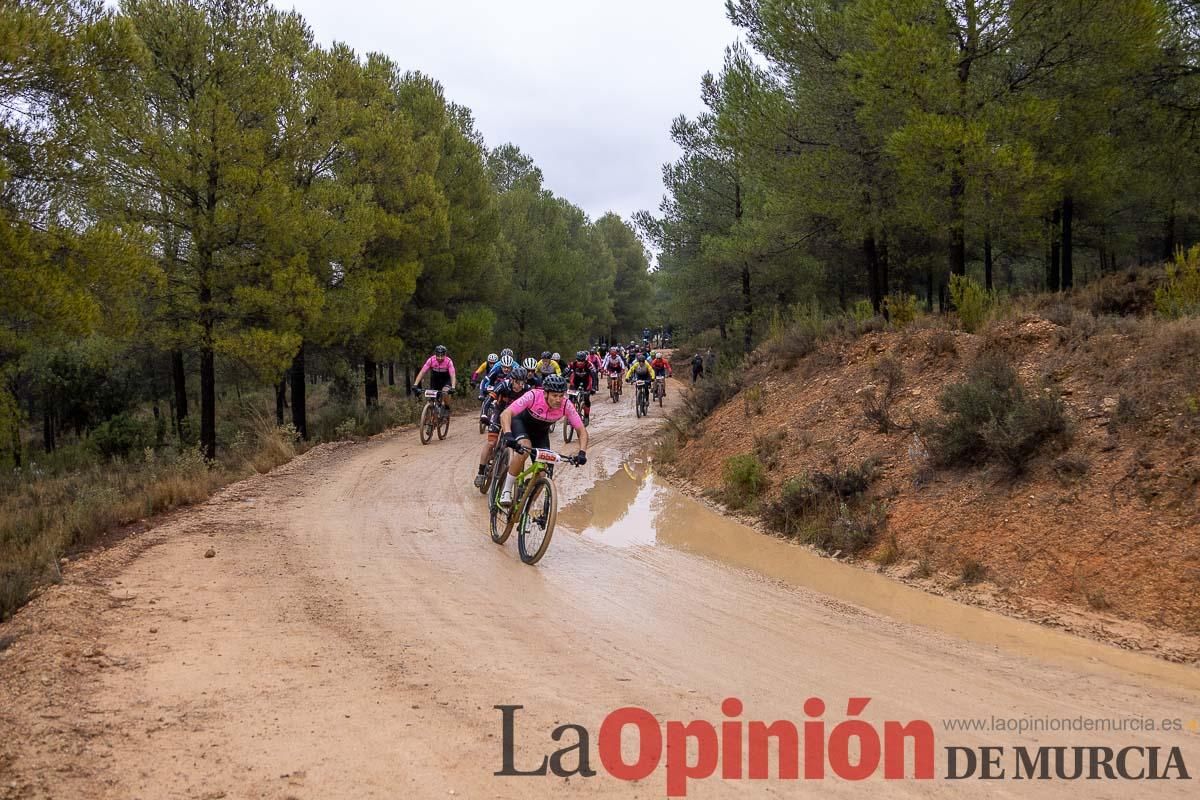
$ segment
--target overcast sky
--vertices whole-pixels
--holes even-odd
[[[489,148],[511,140],[541,167],[548,188],[582,208],[594,220],[611,209],[628,219],[637,209],[657,210],[662,193],[661,165],[679,156],[669,137],[669,122],[681,112],[691,116],[702,110],[699,86],[704,71],[719,71],[725,49],[739,34],[726,19],[722,0],[426,0],[273,0],[279,8],[294,8],[305,17],[321,44],[342,40],[358,52],[383,51],[404,69],[417,69],[442,82],[448,99],[471,108]]]

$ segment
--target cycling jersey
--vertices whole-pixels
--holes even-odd
[[[535,370],[538,374],[543,376],[551,374],[561,375],[561,370],[559,364],[549,359],[537,362]]]
[[[604,359],[601,366],[602,370],[610,373],[615,372],[624,371],[626,366],[623,360],[619,354],[609,354]]]
[[[598,353],[592,353],[587,356],[588,362],[596,373],[602,372],[602,360]]]
[[[637,379],[653,379],[655,376],[655,371],[649,362],[641,362],[635,361],[630,366],[624,377],[627,380],[636,373]]]
[[[665,372],[666,376],[671,376],[671,368],[669,362],[664,358],[660,357],[649,362],[657,374],[662,374]]]
[[[573,389],[583,389],[590,392],[596,388],[597,382],[596,372],[587,360],[571,362],[568,368],[568,385]]]
[[[517,399],[530,391],[530,387],[524,385],[519,391],[516,390],[511,381],[507,379],[499,382],[489,390],[489,396],[498,411],[502,411],[510,405]]]
[[[488,373],[489,369],[488,363],[486,359],[471,373],[471,379],[477,381]]]
[[[577,429],[583,429],[583,423],[574,405],[568,398],[564,398],[562,402],[557,409],[551,408],[545,398],[545,392],[541,388],[537,388],[524,394],[515,400],[507,409],[515,416],[523,416],[527,429],[530,423],[544,426],[548,429],[549,425],[565,417],[572,426]]]
[[[415,383],[420,383],[424,374],[428,372],[432,389],[441,389],[447,386],[454,386],[456,382],[456,375],[454,363],[448,355],[441,357],[434,355],[429,357],[418,373]]]

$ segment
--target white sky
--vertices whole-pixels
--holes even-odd
[[[701,111],[700,80],[705,71],[720,71],[725,47],[736,40],[738,32],[726,19],[723,0],[426,0],[273,0],[279,8],[293,8],[303,15],[322,45],[341,40],[361,54],[382,51],[403,68],[423,71],[443,84],[448,99],[470,108],[489,148],[511,140],[533,158],[544,174],[546,187],[584,209],[593,220],[612,209],[627,219],[638,209],[657,210],[662,194],[661,165],[680,155],[669,138],[669,122],[680,113],[692,116]]]

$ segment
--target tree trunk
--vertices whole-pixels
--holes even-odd
[[[186,390],[186,378],[184,368],[183,353],[175,349],[171,354],[172,377],[174,389],[174,406],[176,410],[175,416],[176,430],[181,442],[183,438],[183,421],[188,415],[188,402]]]
[[[1072,234],[1073,212],[1073,199],[1071,195],[1066,195],[1062,202],[1062,240],[1061,263],[1061,289],[1070,289],[1073,285],[1073,243]]]
[[[751,293],[751,280],[749,262],[744,260],[741,273],[742,293],[742,308],[745,319],[743,342],[743,353],[750,353],[753,348],[753,305]]]
[[[926,273],[926,313],[933,313],[934,305],[934,271],[932,267],[928,267]]]
[[[879,274],[879,282],[881,302],[888,297],[890,289],[889,274],[889,253],[886,235],[884,235],[879,243],[878,252]]]
[[[962,168],[956,163],[951,175],[950,193],[951,217],[949,232],[949,272],[953,275],[966,275],[964,220],[963,210],[965,189],[965,179]]]
[[[364,357],[363,362],[363,367],[365,394],[365,404],[367,408],[373,407],[378,405],[378,384],[376,363],[368,357]]]
[[[387,371],[387,381],[389,387],[395,386],[395,376],[394,361],[389,361]]]
[[[718,324],[720,338],[723,342],[727,341],[727,331],[724,319],[721,319]]]
[[[863,241],[863,250],[867,269],[869,298],[875,313],[879,315],[882,311],[882,298],[880,290],[879,258],[874,235],[868,234]]]
[[[984,237],[984,256],[985,278],[985,289],[990,292],[993,288],[993,258],[991,233],[990,226],[985,228]]]
[[[214,353],[211,337],[211,327],[205,333],[200,355],[201,409],[200,441],[202,453],[207,460],[215,460],[217,451],[215,424],[215,368]]]
[[[1169,209],[1165,224],[1163,247],[1163,259],[1168,262],[1173,260],[1176,248],[1176,226],[1177,222],[1176,213],[1176,203],[1172,199]]]
[[[292,364],[289,370],[291,385],[292,396],[291,400],[293,425],[304,441],[309,438],[307,429],[306,408],[305,344],[302,342],[297,352],[294,356]]]
[[[43,403],[43,445],[45,453],[53,453],[56,447],[55,438],[55,434],[53,418],[48,404]]]
[[[1060,247],[1059,234],[1061,219],[1061,208],[1055,208],[1052,217],[1050,229],[1050,253],[1047,276],[1047,291],[1057,292],[1060,287]]]
[[[288,382],[288,377],[286,369],[284,373],[276,387],[276,421],[278,427],[284,425],[284,413],[286,405],[286,390]]]

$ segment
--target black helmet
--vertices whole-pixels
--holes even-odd
[[[524,381],[528,378],[528,371],[523,367],[519,365],[511,369],[510,377],[515,380]]]
[[[549,351],[543,351],[541,355],[541,359],[543,360],[547,360],[551,358],[551,352]]]
[[[509,348],[505,348],[501,350],[500,355],[501,357],[508,356],[512,357],[514,355],[512,350]]]
[[[447,352],[447,348],[443,345],[438,344],[434,349],[435,354],[439,356],[444,356]]]
[[[585,350],[581,350],[576,353],[576,359],[580,361],[586,360],[588,354]]]
[[[640,362],[644,362],[646,359],[646,354],[643,352],[639,352],[636,357],[636,359]]]
[[[543,390],[547,392],[565,393],[567,389],[567,380],[560,375],[552,374],[543,379],[542,385]]]

